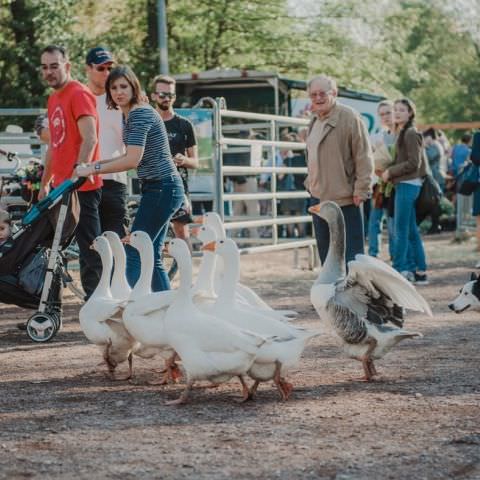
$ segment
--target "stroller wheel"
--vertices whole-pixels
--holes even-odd
[[[57,332],[61,329],[62,323],[62,321],[61,312],[55,312],[51,313],[51,316],[55,326],[55,332]]]
[[[38,342],[46,342],[50,340],[56,334],[59,324],[59,320],[52,315],[44,313],[37,312],[28,319],[27,324],[27,333],[31,340]]]

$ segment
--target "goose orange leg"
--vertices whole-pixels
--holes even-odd
[[[165,402],[165,405],[170,405],[168,406],[177,405],[181,405],[187,403],[187,400],[194,383],[194,381],[193,380],[189,380],[185,388],[179,398],[175,400]]]

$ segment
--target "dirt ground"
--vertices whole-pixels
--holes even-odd
[[[343,358],[332,339],[324,335],[311,341],[298,368],[289,375],[295,389],[289,402],[280,402],[277,391],[270,385],[260,385],[257,401],[239,405],[240,391],[235,381],[214,389],[195,389],[190,404],[182,407],[165,406],[163,402],[177,398],[183,385],[149,386],[146,380],[158,378],[159,361],[136,361],[134,382],[107,380],[98,350],[84,338],[78,323],[79,302],[66,294],[63,329],[49,344],[34,344],[15,325],[27,318],[30,312],[11,306],[0,306],[0,479],[119,479],[326,479],[480,479],[480,312],[469,311],[455,316],[446,306],[465,282],[478,258],[472,242],[452,244],[449,235],[427,239],[427,251],[431,267],[431,285],[419,288],[431,304],[435,318],[409,313],[406,326],[424,333],[424,338],[404,342],[378,363],[379,380],[369,384],[355,380],[362,374],[359,362]],[[242,278],[276,308],[297,309],[299,325],[316,328],[320,322],[308,298],[315,273],[293,268],[293,252],[242,256]]]

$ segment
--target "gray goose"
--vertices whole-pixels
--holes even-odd
[[[347,356],[361,361],[365,375],[365,380],[371,381],[377,373],[374,364],[374,359],[380,359],[398,343],[407,338],[422,337],[421,333],[403,330],[403,316],[402,312],[404,308],[427,313],[432,316],[429,305],[410,283],[392,268],[383,262],[367,255],[356,255],[355,260],[348,262],[348,274],[346,274],[345,253],[345,224],[343,214],[336,202],[326,201],[309,209],[310,212],[317,215],[328,223],[330,234],[330,244],[326,259],[311,289],[311,301],[322,321],[326,322],[334,333],[340,340],[343,349]]]

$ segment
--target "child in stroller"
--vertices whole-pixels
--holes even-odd
[[[64,274],[61,250],[67,247],[71,240],[78,221],[79,211],[78,200],[75,191],[86,179],[79,179],[75,181],[68,180],[60,185],[41,201],[36,204],[23,216],[19,230],[13,233],[0,247],[0,302],[17,305],[24,308],[38,310],[27,321],[26,329],[29,337],[36,342],[44,342],[50,340],[61,327],[61,293]]]
[[[0,210],[0,246],[7,242],[9,238],[11,235],[11,221],[10,214],[5,210]]]

